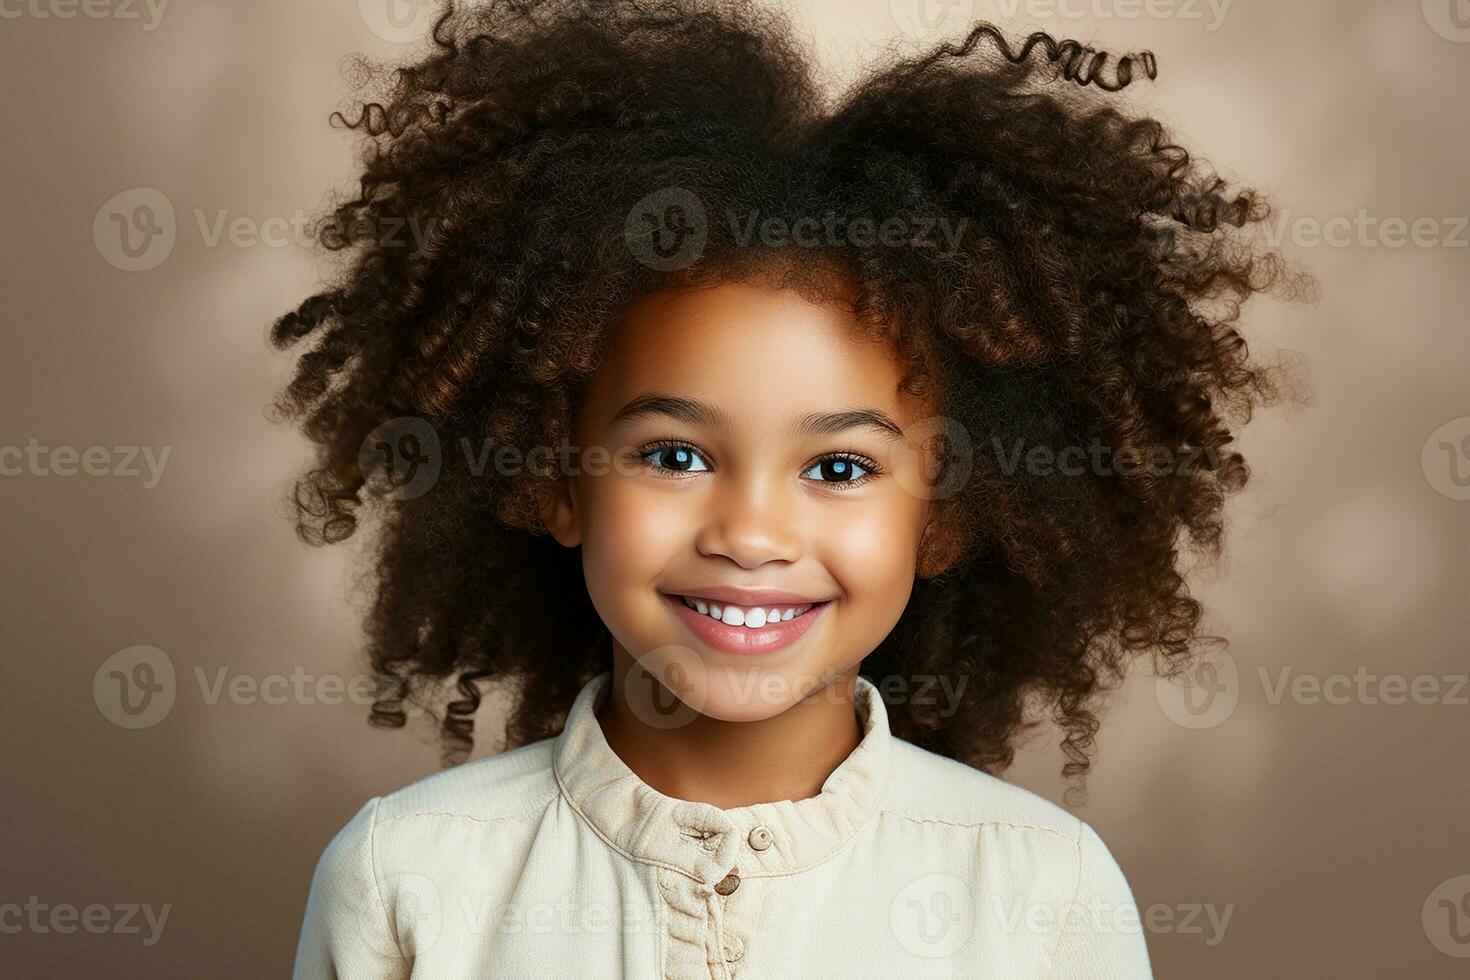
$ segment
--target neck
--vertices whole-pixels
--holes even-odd
[[[666,796],[731,809],[760,803],[804,799],[818,795],[825,780],[855,750],[862,736],[854,699],[857,666],[775,716],[759,721],[725,721],[696,714],[690,722],[674,728],[657,728],[642,721],[628,706],[625,683],[630,670],[636,669],[629,654],[615,651],[610,690],[596,716],[610,748],[647,785]]]

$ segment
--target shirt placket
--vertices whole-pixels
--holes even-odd
[[[768,874],[772,858],[778,857],[770,850],[775,840],[772,830],[763,824],[744,819],[737,823],[711,808],[699,807],[676,816],[681,839],[701,852],[695,862],[696,880],[687,879],[674,886],[682,890],[690,905],[697,903],[705,912],[704,953],[709,975],[720,980],[735,980],[740,976],[751,937],[749,933],[754,916],[747,910],[752,899],[749,892],[740,892],[746,873],[759,869]],[[765,860],[755,861],[755,855],[762,855]]]
[[[667,797],[644,784],[608,746],[595,716],[612,683],[610,670],[583,686],[554,749],[554,770],[564,796],[592,830],[621,855],[650,869],[661,909],[657,973],[672,980],[707,977],[729,980],[750,975],[753,944],[758,953],[761,931],[785,928],[764,890],[830,856],[879,808],[887,759],[888,727],[877,689],[860,676],[857,691],[863,737],[861,744],[824,783],[818,796],[795,801],[777,801],[724,810],[710,804]]]

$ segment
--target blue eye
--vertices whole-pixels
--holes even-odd
[[[846,456],[837,455],[825,457],[805,472],[803,476],[816,472],[820,475],[812,478],[822,482],[843,483],[858,483],[871,473],[868,467],[857,460]]]
[[[647,461],[656,469],[678,472],[697,472],[701,470],[708,470],[708,466],[698,467],[693,464],[696,460],[703,462],[698,453],[689,446],[676,444],[657,446],[641,454],[641,458]],[[655,457],[660,457],[660,461],[655,461]]]

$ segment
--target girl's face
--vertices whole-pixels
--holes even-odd
[[[581,546],[589,597],[614,638],[616,654],[636,661],[691,708],[707,716],[730,721],[761,720],[775,715],[854,669],[889,633],[908,603],[916,571],[916,558],[929,513],[925,457],[908,437],[927,409],[898,390],[902,369],[889,351],[860,332],[856,319],[836,306],[812,304],[794,291],[732,283],[710,288],[667,290],[635,304],[613,332],[605,358],[585,391],[576,424],[580,458],[562,496],[547,509],[547,525],[564,546]]]

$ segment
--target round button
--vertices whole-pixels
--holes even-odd
[[[740,883],[740,878],[734,869],[714,886],[715,892],[723,896],[727,896],[735,891],[738,887]]]
[[[770,847],[772,840],[772,836],[769,830],[763,826],[757,826],[750,833],[748,837],[748,842],[751,848],[757,851],[763,851]]]
[[[728,962],[733,962],[738,960],[743,956],[744,950],[744,944],[740,937],[735,935],[731,935],[723,951],[724,959]]]

